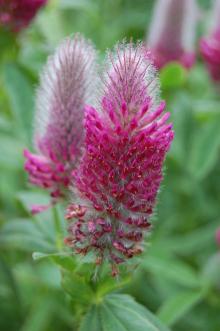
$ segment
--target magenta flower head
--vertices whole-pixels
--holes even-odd
[[[206,62],[210,74],[214,81],[216,81],[220,82],[220,0],[216,0],[213,8],[212,19],[212,25],[210,33],[207,37],[203,37],[200,42],[200,49],[204,59]]]
[[[55,200],[65,195],[65,190],[69,186],[72,172],[76,165],[80,156],[82,144],[84,137],[83,121],[85,104],[90,101],[92,85],[94,85],[95,53],[93,46],[80,35],[77,35],[73,38],[68,38],[59,46],[54,55],[50,57],[42,73],[37,94],[37,108],[35,118],[35,131],[34,142],[37,153],[33,154],[27,150],[23,151],[26,159],[25,165],[25,169],[29,174],[29,181],[33,184],[46,189],[50,191],[51,197]],[[38,209],[33,210],[35,213]]]
[[[165,156],[173,138],[172,124],[166,124],[170,113],[164,113],[165,102],[160,100],[159,93],[158,80],[148,52],[142,44],[135,45],[131,44],[119,44],[114,51],[109,53],[106,62],[106,70],[103,76],[103,90],[100,96],[100,100],[96,108],[87,106],[85,124],[86,133],[85,150],[79,166],[75,172],[76,199],[68,208],[66,218],[73,221],[69,226],[69,235],[65,241],[76,253],[87,254],[90,250],[96,255],[96,264],[101,264],[103,260],[108,260],[112,267],[112,275],[118,274],[117,265],[142,252],[143,235],[150,229],[150,217],[153,211],[162,176],[162,168]]]
[[[0,0],[0,26],[2,26],[12,31],[17,32],[18,32],[24,28],[29,24],[36,14],[37,12],[40,8],[41,7],[46,4],[47,0]]]
[[[157,0],[155,7],[147,41],[147,44],[151,51],[154,59],[155,64],[159,69],[171,61],[178,61],[187,69],[193,65],[195,61],[195,32],[197,17],[197,9],[195,0]]]

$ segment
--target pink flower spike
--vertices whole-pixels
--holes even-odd
[[[195,61],[195,45],[196,25],[198,18],[198,11],[195,0],[157,0],[155,6],[153,17],[147,39],[147,45],[151,51],[156,67],[161,68],[168,63],[172,61],[178,61],[187,69],[191,68]]]
[[[164,160],[174,135],[171,124],[167,123],[169,113],[164,113],[165,103],[160,100],[158,81],[155,69],[145,48],[142,44],[123,44],[116,45],[116,49],[108,54],[105,65],[105,71],[102,76],[102,90],[97,108],[87,107],[85,122],[86,133],[85,148],[83,156],[78,167],[74,173],[75,184],[74,193],[74,202],[67,210],[67,219],[71,222],[68,229],[69,235],[65,241],[77,254],[85,254],[92,250],[95,255],[95,260],[98,265],[104,260],[110,262],[113,276],[118,273],[117,265],[141,253],[144,234],[148,232],[151,226],[149,220],[154,208],[158,191],[163,177],[162,170]]]
[[[212,13],[212,25],[209,33],[208,36],[201,38],[200,43],[200,50],[203,57],[205,61],[210,74],[210,75],[215,82],[220,82],[220,0],[215,0]]]
[[[0,0],[0,26],[2,26],[14,32],[18,32],[28,26],[40,8],[46,4],[48,0]]]
[[[37,92],[37,96],[35,120],[35,131],[34,140],[36,155],[27,150],[24,150],[25,164],[25,169],[28,173],[30,182],[35,185],[47,189],[50,193],[52,201],[64,197],[71,181],[72,172],[74,170],[81,155],[82,144],[84,139],[84,132],[83,123],[85,107],[86,103],[90,102],[93,94],[93,88],[95,83],[94,74],[96,66],[95,61],[95,51],[90,42],[86,40],[81,36],[77,34],[74,38],[68,38],[59,46],[54,55],[50,56],[45,67],[40,80],[40,85]]]

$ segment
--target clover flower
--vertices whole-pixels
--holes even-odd
[[[207,37],[205,37],[201,38],[200,45],[200,49],[203,57],[206,62],[209,72],[211,76],[214,81],[220,81],[220,1],[216,0],[213,8],[212,19],[212,26],[211,31]]]
[[[29,24],[36,14],[37,12],[40,8],[41,7],[46,4],[47,0],[0,0],[0,26],[3,26],[10,30],[15,31],[13,32],[18,32],[24,28]]]
[[[142,252],[143,235],[151,228],[150,218],[156,202],[156,198],[163,175],[162,170],[164,160],[173,138],[172,124],[166,124],[170,113],[164,113],[165,102],[160,100],[159,93],[158,79],[150,60],[150,55],[142,44],[124,44],[118,45],[113,52],[109,53],[105,63],[106,69],[102,78],[103,87],[97,107],[88,106],[86,110],[85,127],[86,133],[84,154],[77,169],[74,173],[75,183],[74,201],[67,210],[66,218],[71,221],[68,229],[69,235],[64,241],[77,253],[86,254],[91,251],[96,255],[96,264],[101,264],[103,260],[107,260],[111,264],[113,277],[118,273],[117,265]]]
[[[195,59],[195,52],[194,48],[195,40],[195,27],[197,20],[197,9],[195,0],[157,0],[154,11],[147,40],[147,44],[151,51],[156,66],[160,68],[172,61],[178,61],[187,69],[193,66]]]
[[[70,184],[72,172],[76,165],[80,156],[82,144],[84,137],[83,120],[85,103],[89,102],[90,98],[92,94],[91,89],[94,82],[95,58],[95,51],[92,45],[82,37],[77,35],[73,38],[68,38],[59,46],[54,55],[49,58],[41,76],[40,83],[37,94],[37,108],[35,118],[35,132],[34,141],[37,152],[38,153],[34,154],[27,150],[23,151],[26,159],[25,165],[25,169],[29,174],[29,179],[30,183],[49,190],[54,201],[65,195],[65,191]],[[33,212],[37,212],[38,208],[34,207]],[[45,207],[39,206],[39,211]]]

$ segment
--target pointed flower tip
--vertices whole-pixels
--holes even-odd
[[[129,106],[138,107],[149,99],[153,100],[159,92],[155,68],[144,44],[140,43],[136,45],[132,43],[127,44],[125,43],[118,43],[113,51],[108,53],[107,59],[105,63],[105,73],[103,76],[104,85],[103,96],[104,96],[103,100],[107,108],[114,110],[115,108],[124,113],[125,106]]]
[[[83,139],[83,121],[85,105],[89,103],[93,94],[93,87],[95,87],[95,80],[94,76],[96,68],[96,53],[91,43],[85,39],[80,34],[76,34],[74,38],[67,38],[58,48],[53,56],[49,58],[41,77],[41,81],[37,96],[37,106],[35,132],[36,142],[36,146],[45,154],[49,155],[52,151],[56,158],[66,161],[71,161],[73,148],[77,158],[79,155],[81,146]]]

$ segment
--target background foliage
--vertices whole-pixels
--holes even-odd
[[[220,166],[220,105],[219,90],[213,85],[199,56],[196,66],[188,73],[177,64],[170,64],[161,71],[162,94],[167,101],[167,109],[171,112],[175,130],[175,140],[166,162],[165,177],[159,198],[154,220],[154,230],[148,241],[145,254],[140,265],[132,274],[132,278],[119,282],[102,283],[97,291],[88,286],[84,280],[76,276],[75,280],[66,273],[62,280],[62,284],[70,293],[70,297],[66,296],[61,287],[61,279],[60,273],[52,261],[70,270],[75,268],[73,260],[55,254],[62,246],[62,236],[57,236],[57,224],[52,221],[58,217],[62,222],[62,230],[65,234],[62,205],[58,210],[52,210],[33,217],[29,214],[29,207],[32,203],[41,202],[48,199],[40,190],[29,187],[23,169],[22,151],[24,147],[31,146],[35,88],[37,84],[39,72],[45,62],[47,55],[52,52],[60,40],[67,35],[79,31],[93,40],[100,51],[100,59],[104,50],[123,38],[144,39],[151,15],[153,0],[62,0],[50,2],[39,14],[31,26],[17,38],[6,32],[0,31],[0,138],[1,145],[0,162],[0,249],[0,329],[10,331],[18,330],[27,331],[74,330],[87,302],[91,302],[91,307],[82,323],[80,331],[91,330],[121,330],[146,331],[136,322],[140,318],[149,321],[153,318],[143,306],[155,313],[164,324],[178,331],[220,331],[220,258],[215,239],[215,231],[220,225]],[[205,29],[210,1],[204,0],[200,2],[203,19],[198,29],[198,38]],[[112,292],[99,305],[99,293]],[[52,254],[48,260],[42,253]],[[70,299],[72,292],[77,301]],[[81,306],[76,313],[75,305]],[[159,331],[167,328],[158,326]],[[32,260],[33,250],[42,254],[35,253]],[[119,307],[122,312],[117,316]]]

